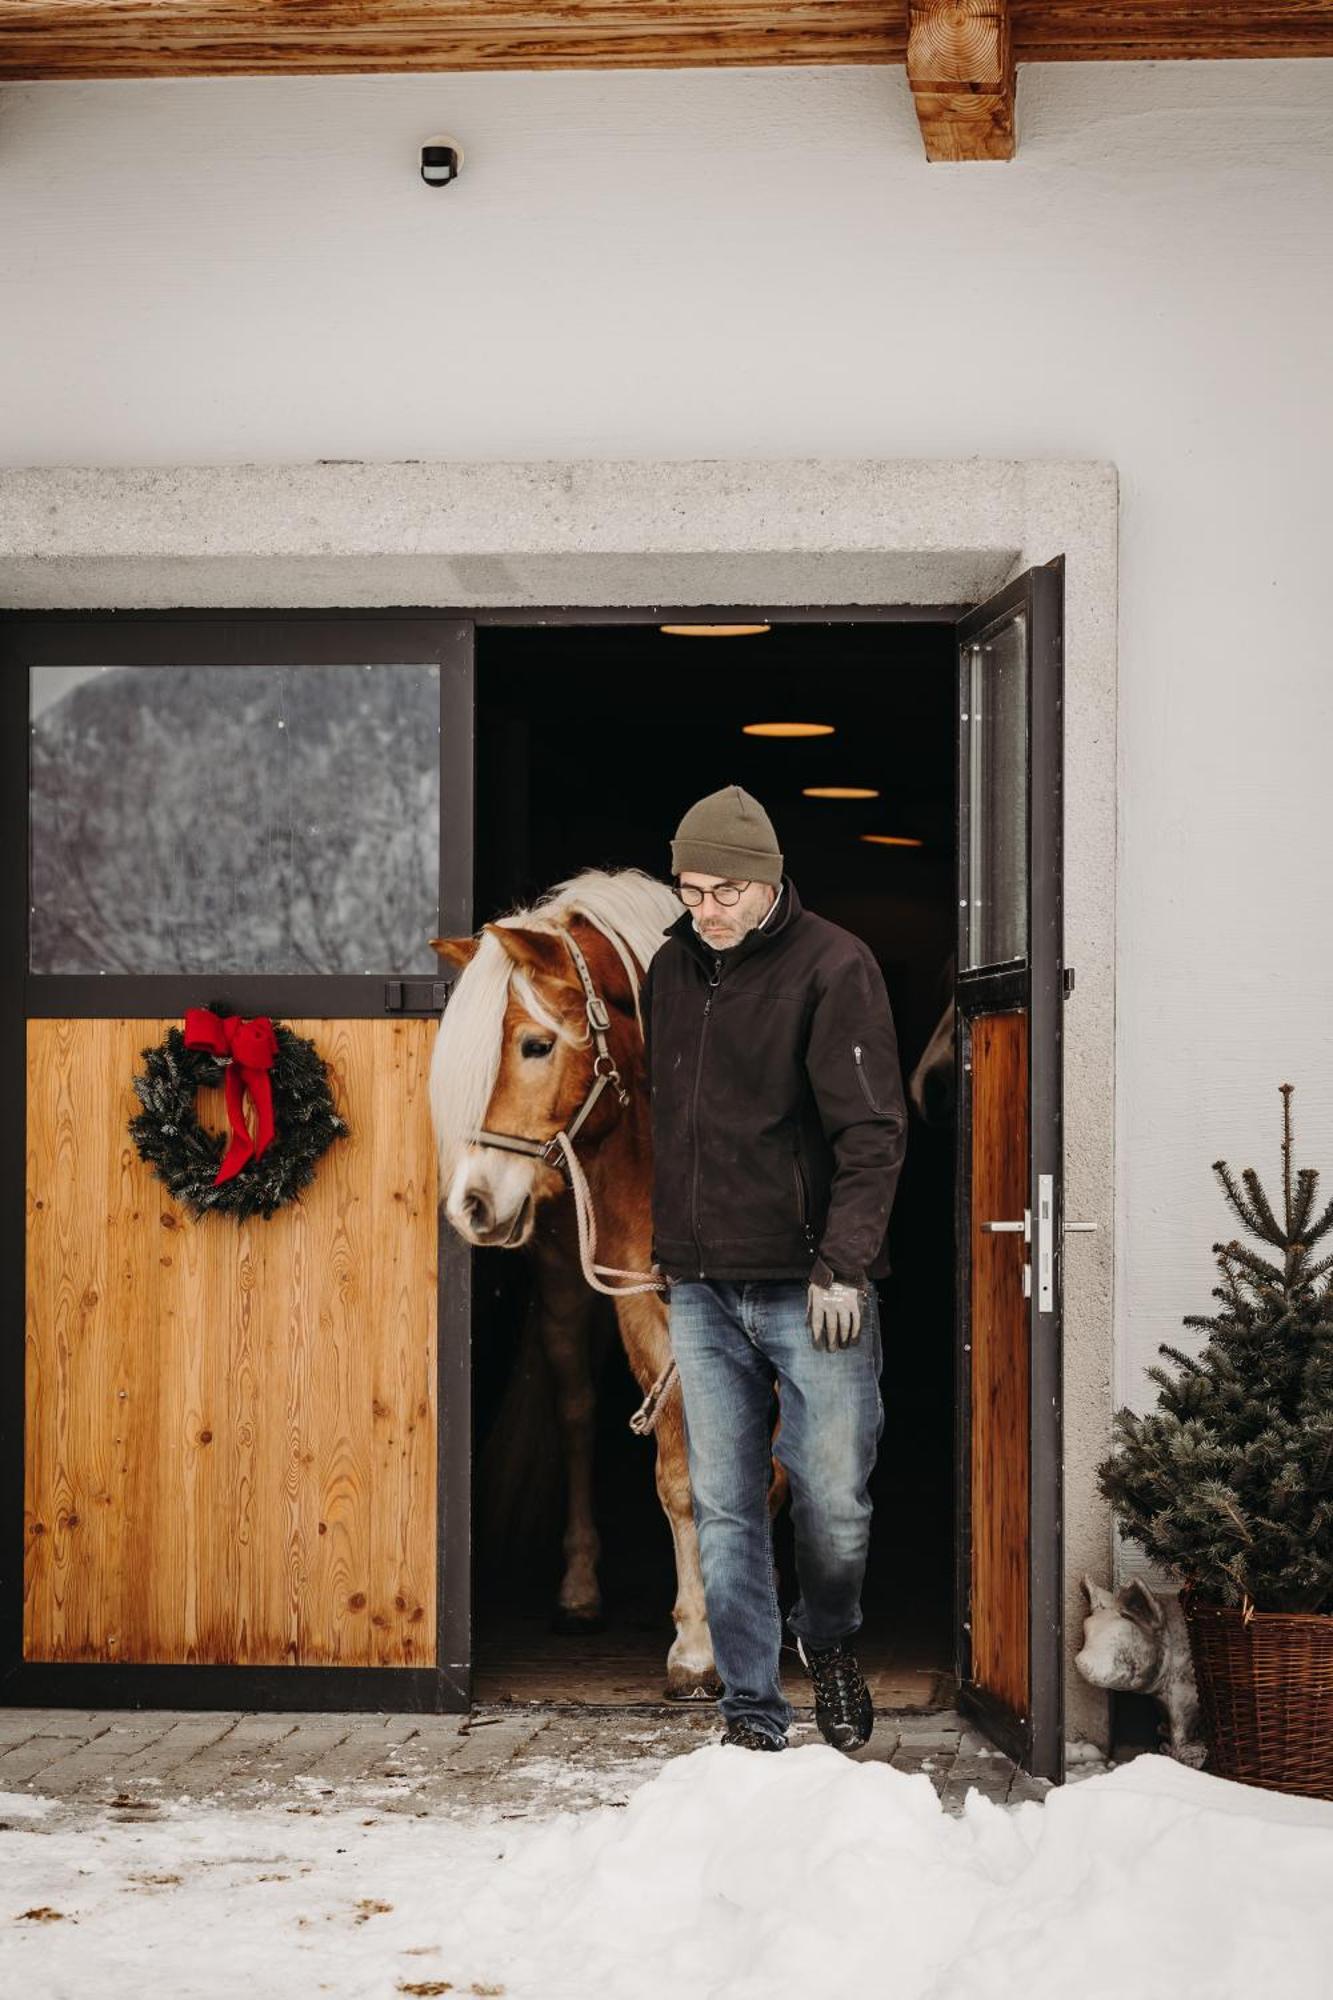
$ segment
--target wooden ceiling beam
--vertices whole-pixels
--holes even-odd
[[[907,38],[902,11],[879,0],[0,0],[0,79],[271,73],[310,74],[473,70],[858,63],[902,63]]]
[[[906,68],[928,161],[1010,160],[1014,153],[1015,77],[1008,0],[908,0]]]
[[[999,29],[985,26],[987,15],[1008,18],[1009,62],[1307,57],[1333,54],[1333,0],[1127,0],[1017,0],[986,7],[887,4],[889,0],[0,0],[0,81],[239,74],[436,73],[473,70],[812,64],[894,64],[908,62],[908,14],[919,16],[914,90],[920,99],[981,96]],[[943,105],[926,106],[927,118],[942,139],[948,119]],[[961,142],[976,136],[978,109],[971,106],[971,123],[959,113]]]
[[[1333,54],[1333,0],[1209,0],[1209,4],[1191,4],[1191,0],[1053,0],[1009,0],[1016,62],[1105,60],[1112,61],[1258,59],[1326,57]]]

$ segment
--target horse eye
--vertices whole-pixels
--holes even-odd
[[[553,1040],[527,1036],[521,1042],[521,1052],[524,1057],[537,1058],[543,1058],[549,1055],[554,1045]]]

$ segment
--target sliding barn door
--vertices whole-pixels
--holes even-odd
[[[1034,1775],[1063,1779],[1063,1689],[1061,1509],[1062,907],[1063,561],[1022,575],[959,623],[958,1045],[960,1114],[957,1193],[958,1291],[958,1670],[961,1706]]]
[[[4,1226],[10,1230],[10,1310],[4,1317],[3,1700],[112,1705],[439,1708],[467,1703],[467,1376],[440,1333],[466,1325],[466,1260],[442,1272],[427,1076],[441,996],[430,937],[470,930],[471,626],[379,615],[178,614],[13,620],[3,628],[8,719]],[[192,1007],[276,1019],[316,1045],[348,1134],[333,1141],[304,1192],[267,1219],[188,1213],[140,1157],[128,1129],[144,1057]],[[222,1091],[203,1090],[194,1108],[206,1128],[228,1129]]]

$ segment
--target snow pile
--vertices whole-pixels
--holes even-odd
[[[770,1758],[711,1745],[670,1763],[627,1804],[533,1822],[420,1820],[358,1808],[233,1811],[178,1803],[159,1821],[46,1829],[39,1801],[0,1794],[0,1992],[43,2000],[95,1991],[101,2000],[152,1992],[167,2000],[263,2000],[280,1995],[502,1994],[516,2000],[987,2000],[1215,2000],[1333,1996],[1333,1806],[1232,1784],[1153,1755],[1007,1810],[971,1791],[961,1818],[945,1816],[928,1778],[844,1759],[820,1744]]]

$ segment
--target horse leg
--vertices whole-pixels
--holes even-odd
[[[556,1412],[567,1472],[567,1502],[563,1541],[564,1567],[554,1619],[555,1629],[569,1635],[600,1630],[602,1606],[597,1568],[601,1548],[593,1514],[593,1462],[595,1403],[589,1340],[592,1299],[581,1274],[571,1204],[560,1201],[548,1227],[539,1230],[533,1241],[541,1299],[540,1333],[554,1381]]]
[[[667,1655],[667,1698],[676,1700],[717,1699],[723,1686],[714,1666],[688,1472],[687,1454],[678,1402],[663,1412],[656,1429],[657,1442],[656,1487],[672,1533],[677,1573],[677,1593],[672,1612],[677,1634]]]
[[[676,1700],[715,1699],[723,1690],[713,1662],[688,1470],[688,1460],[678,1388],[673,1386],[663,1401],[654,1433],[657,1448],[655,1477],[656,1489],[672,1535],[678,1588],[671,1613],[677,1634],[667,1654],[667,1698]],[[632,1371],[645,1392],[665,1366],[670,1354],[665,1310],[659,1301],[642,1294],[617,1300],[617,1315]]]

